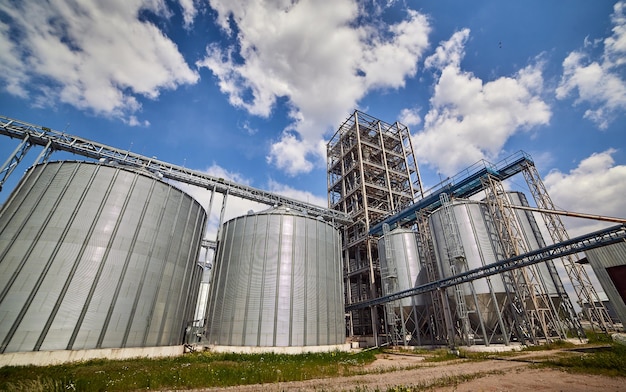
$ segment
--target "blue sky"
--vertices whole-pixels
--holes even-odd
[[[326,204],[325,143],[350,113],[357,108],[390,123],[398,120],[410,127],[425,188],[483,158],[495,162],[521,149],[531,154],[557,207],[567,210],[624,217],[626,213],[626,71],[626,3],[610,1],[375,1],[329,0],[325,1],[123,0],[101,2],[57,0],[43,2],[0,0],[0,114],[48,127],[261,188],[319,204]],[[573,235],[600,227],[596,221],[567,220]],[[5,159],[19,141],[0,138],[0,161]],[[248,209],[247,203],[230,202],[230,217]],[[509,188],[523,190],[523,177],[507,184]],[[30,165],[37,154],[30,154],[22,166]],[[4,187],[0,200],[7,198],[10,187]],[[198,198],[206,200],[206,194],[191,189]]]

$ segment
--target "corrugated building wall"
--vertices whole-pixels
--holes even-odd
[[[623,325],[626,325],[626,242],[621,242],[616,244],[590,250],[585,252],[589,262],[608,298],[612,307]]]

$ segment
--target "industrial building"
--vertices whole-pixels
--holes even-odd
[[[485,270],[502,260],[506,260],[544,248],[546,243],[532,214],[516,208],[529,207],[525,194],[505,192],[503,181],[515,175],[523,176],[538,208],[544,211],[542,215],[550,243],[560,243],[569,239],[559,215],[551,214],[555,209],[530,156],[521,152],[495,164],[482,161],[428,189],[423,187],[408,128],[399,123],[389,124],[357,110],[340,126],[327,145],[328,187],[329,207],[348,214],[353,222],[342,227],[345,292],[349,337],[366,345],[395,344],[482,344],[520,342],[525,344],[585,334],[551,258],[506,271],[446,287],[443,281],[468,272]],[[612,329],[613,325],[604,306],[590,299],[598,296],[576,254],[569,254],[561,259],[581,303],[589,303],[587,318],[604,330]],[[442,283],[426,288],[432,281]]]
[[[483,161],[427,190],[423,187],[408,128],[400,123],[389,124],[355,110],[328,142],[328,208],[319,207],[89,140],[0,116],[0,135],[20,140],[16,149],[0,168],[0,188],[34,145],[44,148],[0,209],[0,353],[162,347],[193,344],[240,352],[265,351],[293,352],[345,349],[358,346],[411,345],[533,344],[585,334],[561,279],[566,278],[573,284],[579,303],[586,303],[586,319],[603,332],[615,328],[579,260],[578,253],[625,241],[625,224],[570,240],[529,155],[520,152],[496,164]],[[224,221],[224,210],[229,196],[267,204],[268,209]],[[217,238],[203,238],[216,193],[222,195]],[[525,193],[504,191],[503,180],[522,174],[536,207],[531,207]],[[209,205],[202,205],[174,186],[174,182],[197,186],[211,193]],[[85,162],[49,160],[54,151],[66,151],[90,160]],[[554,262],[562,262],[567,276],[559,276]],[[534,218],[541,210],[541,222]]]
[[[616,316],[623,325],[626,325],[626,241],[600,248],[589,250],[586,254],[586,261],[588,261],[597,277]]]

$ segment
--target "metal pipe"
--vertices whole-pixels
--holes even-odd
[[[619,223],[626,224],[626,218],[620,218],[607,216],[597,215],[582,213],[559,210],[545,209],[534,207],[521,206],[515,205],[510,205],[511,208],[536,212],[574,217],[588,219]]]

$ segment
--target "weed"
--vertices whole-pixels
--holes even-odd
[[[571,355],[549,358],[542,362],[541,366],[553,367],[570,372],[577,373],[594,374],[608,376],[617,376],[626,377],[626,347],[622,345],[615,344],[601,349],[589,350],[587,352],[573,351]]]
[[[296,355],[266,354],[242,355],[238,354],[192,353],[180,357],[155,359],[139,358],[128,360],[95,360],[78,363],[40,367],[32,366],[6,367],[0,368],[0,390],[15,391],[69,391],[73,390],[90,391],[106,390],[110,391],[146,389],[190,389],[204,387],[221,387],[252,384],[303,380],[353,374],[364,365],[373,361],[378,351],[367,351],[356,354],[342,352],[322,353],[312,353]]]

